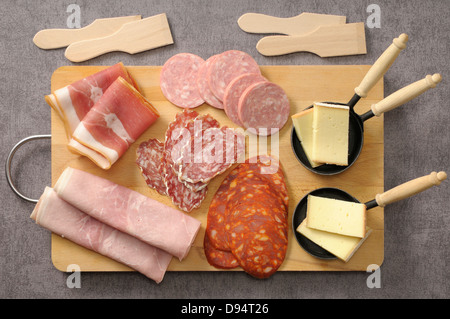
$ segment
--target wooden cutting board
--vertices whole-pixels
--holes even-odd
[[[348,192],[362,202],[372,200],[376,194],[384,191],[384,157],[383,116],[373,118],[365,122],[365,144],[359,159],[352,167],[340,175],[330,176],[319,176],[308,171],[297,161],[290,144],[292,124],[290,120],[280,132],[280,160],[285,173],[290,198],[289,213],[289,243],[286,258],[279,271],[366,271],[368,265],[374,264],[381,265],[384,257],[384,209],[379,207],[372,209],[368,214],[367,225],[373,229],[373,233],[348,263],[337,260],[321,260],[311,256],[298,245],[292,230],[292,214],[297,204],[308,192],[321,187],[336,187]],[[159,87],[160,66],[133,66],[128,68],[145,95],[161,113],[161,117],[137,140],[117,163],[108,172],[100,169],[86,158],[70,153],[67,148],[67,140],[62,122],[54,111],[51,111],[52,183],[53,186],[64,169],[69,166],[93,173],[135,190],[174,208],[170,199],[147,187],[135,162],[136,149],[141,142],[151,138],[163,139],[168,125],[181,110],[166,100]],[[354,93],[354,88],[359,85],[370,66],[261,66],[262,73],[268,80],[278,84],[286,91],[291,103],[291,116],[311,105],[315,101],[329,101],[347,103]],[[83,248],[57,235],[52,234],[52,260],[55,267],[62,271],[67,271],[68,265],[75,264],[83,271],[130,271],[131,269],[107,258]],[[186,259],[181,262],[173,258],[169,266],[169,271],[223,271],[209,265],[203,252],[203,240],[205,232],[207,211],[213,196],[228,171],[210,182],[208,194],[202,206],[189,214],[202,222],[202,227]],[[65,66],[56,70],[51,79],[51,90],[53,91],[96,72],[105,67],[91,66]],[[354,109],[360,114],[369,110],[370,106],[383,98],[383,80],[380,80],[365,99],[361,100]],[[205,104],[195,109],[200,113],[209,113],[223,125],[236,127],[227,117],[223,110],[219,110]],[[232,271],[243,270],[239,268]]]

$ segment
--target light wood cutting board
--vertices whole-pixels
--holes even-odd
[[[278,271],[366,271],[368,265],[374,264],[381,265],[384,257],[384,209],[379,207],[372,209],[368,214],[367,225],[373,229],[373,233],[348,263],[337,260],[321,260],[311,256],[299,246],[294,236],[291,223],[293,212],[297,204],[308,192],[321,187],[336,187],[348,192],[362,202],[372,200],[376,194],[384,191],[384,157],[383,116],[373,118],[365,122],[365,144],[358,160],[352,167],[340,175],[330,176],[319,176],[308,171],[297,161],[290,144],[292,124],[290,119],[280,133],[280,160],[285,173],[290,196],[289,215],[289,243],[286,259]],[[93,173],[135,190],[173,207],[170,199],[147,187],[135,162],[135,150],[141,142],[154,137],[164,140],[164,135],[168,125],[181,110],[166,100],[159,87],[160,66],[133,66],[128,68],[138,83],[143,93],[161,113],[161,118],[138,139],[117,163],[109,171],[103,171],[86,158],[70,153],[67,148],[67,140],[62,122],[54,111],[51,111],[52,184],[53,186],[64,169],[69,166]],[[347,103],[371,66],[261,66],[262,73],[268,80],[278,84],[286,91],[291,103],[291,116],[311,105],[315,101],[327,101]],[[83,248],[57,235],[52,234],[52,260],[55,267],[62,271],[67,271],[67,265],[77,264],[82,271],[131,271],[131,269],[107,258]],[[202,222],[202,227],[186,259],[181,262],[173,258],[169,266],[169,271],[223,271],[209,265],[203,252],[203,240],[205,232],[207,211],[213,196],[228,171],[210,182],[208,194],[202,206],[189,214]],[[98,71],[105,67],[93,66],[66,66],[55,70],[51,80],[51,91],[55,90]],[[367,112],[372,104],[383,99],[383,79],[370,91],[367,98],[361,100],[355,108],[357,113]],[[209,113],[223,125],[236,127],[227,117],[223,110],[219,110],[205,104],[195,109],[200,113]],[[241,267],[232,271],[242,271]]]

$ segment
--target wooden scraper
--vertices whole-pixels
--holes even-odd
[[[78,29],[48,29],[42,30],[36,33],[33,39],[35,45],[42,49],[55,49],[65,47],[75,42],[96,38],[107,36],[117,31],[126,23],[142,19],[140,15],[134,15],[136,16],[131,16],[97,19],[88,26]]]
[[[346,16],[341,16],[324,14],[320,14],[304,12],[296,16],[285,18],[276,17],[258,13],[247,13],[242,15],[238,20],[239,27],[244,31],[250,33],[276,33],[288,35],[303,35],[312,31],[319,26],[324,25],[346,24]]]
[[[106,53],[116,51],[120,51],[132,54],[172,44],[174,43],[165,12],[164,13],[136,21],[130,22],[123,25],[119,30],[112,34],[107,36],[95,39],[87,40],[74,43],[68,46],[65,53],[66,58],[73,62],[82,62]]]
[[[274,56],[304,51],[314,53],[322,57],[328,57],[354,55],[363,54],[367,53],[364,23],[352,23],[348,24],[320,26],[308,34],[291,36],[268,36],[263,38],[257,43],[256,47],[259,53],[266,56]]]

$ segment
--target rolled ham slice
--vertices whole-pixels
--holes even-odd
[[[68,145],[71,150],[79,153],[88,157],[101,168],[108,169],[120,158],[134,141],[152,124],[159,118],[159,112],[138,91],[123,78],[119,77],[110,86],[97,102],[84,117],[73,133],[72,138]]]
[[[69,204],[60,198],[52,188],[46,187],[44,192],[40,198],[30,217],[38,224],[52,232],[61,236],[81,246],[117,261],[132,268],[158,283],[162,281],[172,257],[170,254],[158,248],[149,245],[129,235],[119,231],[105,224],[100,222]]]
[[[114,81],[119,77],[123,78],[138,90],[138,85],[121,62],[114,65],[55,91],[51,94],[44,97],[46,101],[56,112],[64,122],[67,135],[69,138],[84,117],[95,104]]]
[[[167,252],[181,260],[186,257],[201,225],[200,221],[180,211],[170,207],[130,189],[86,172],[68,167],[63,172],[54,187],[57,194],[64,200],[94,218],[112,227],[139,239],[144,242]]]

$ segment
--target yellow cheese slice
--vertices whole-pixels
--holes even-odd
[[[307,218],[308,222],[307,226],[315,229],[343,235],[357,237],[361,238],[365,237],[366,223],[366,207],[364,204],[340,200],[309,195],[307,199]]]
[[[312,156],[312,160],[315,162],[344,166],[348,166],[348,145],[349,123],[349,107],[347,106],[322,103],[314,103],[313,129]]]
[[[312,156],[313,136],[312,123],[313,125],[313,116],[314,108],[311,108],[296,114],[291,117],[292,119],[296,134],[301,143],[303,149],[308,160],[310,165],[314,168],[319,166],[323,164],[312,161],[311,156]]]
[[[364,238],[360,238],[341,235],[318,230],[307,227],[307,218],[297,227],[296,231],[300,233],[304,236],[332,254],[343,261],[348,262],[354,254],[360,247],[369,236],[373,230],[368,227],[366,229],[366,234]]]

